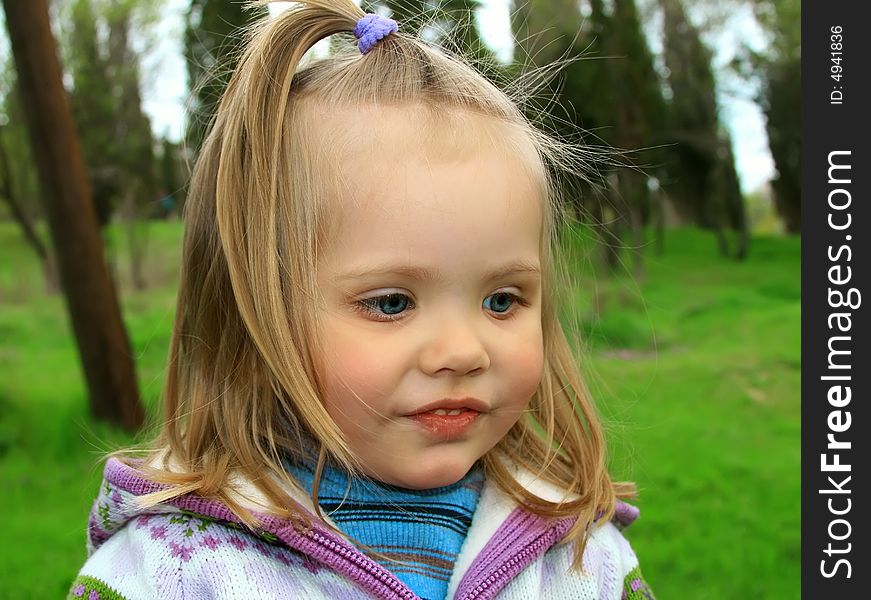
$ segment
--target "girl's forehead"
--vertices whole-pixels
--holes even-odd
[[[374,243],[398,251],[424,246],[441,237],[478,236],[494,221],[513,230],[520,226],[538,245],[547,207],[543,168],[528,132],[491,117],[464,110],[445,111],[426,105],[370,105],[331,107],[309,105],[304,122],[310,134],[308,152],[313,175],[323,193],[318,203],[319,227],[323,249],[334,248],[338,240],[342,246],[353,247],[352,238],[365,247]],[[408,237],[400,238],[395,233],[401,229]]]
[[[497,153],[509,160],[515,160],[531,171],[539,171],[540,161],[528,129],[520,125],[515,125],[469,110],[421,104],[392,105],[388,104],[364,104],[349,106],[317,106],[312,103],[307,108],[312,117],[314,140],[322,152],[326,150],[339,165],[350,165],[356,163],[384,163],[386,157],[438,161],[464,160],[476,155]]]
[[[344,124],[343,135],[347,137],[338,150],[340,179],[328,194],[324,208],[324,258],[329,270],[343,270],[349,264],[392,264],[399,260],[416,265],[442,265],[433,267],[444,271],[444,265],[468,265],[477,256],[484,270],[490,267],[493,256],[512,257],[518,262],[534,263],[539,260],[545,209],[540,186],[527,170],[521,157],[504,149],[497,122],[469,114],[467,129],[460,129],[457,120],[445,126],[459,128],[446,134],[434,121],[416,120],[413,111],[387,109],[332,116]]]

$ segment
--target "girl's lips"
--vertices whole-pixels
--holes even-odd
[[[446,409],[440,406],[439,409],[414,414],[407,417],[420,426],[433,436],[443,441],[447,441],[463,437],[476,421],[481,413],[475,410],[466,408],[458,409]],[[435,410],[441,412],[456,413],[459,409],[459,414],[436,414]]]
[[[489,408],[487,404],[481,400],[473,397],[465,397],[463,398],[446,398],[435,401],[421,407],[408,416],[412,416],[420,414],[427,413],[437,410],[454,411],[458,409],[463,410],[468,410],[480,413],[488,412]]]

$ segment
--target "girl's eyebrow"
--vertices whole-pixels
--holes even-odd
[[[386,264],[374,266],[361,266],[338,274],[333,278],[336,282],[389,275],[399,276],[423,282],[440,282],[444,276],[437,270],[432,270],[421,267],[398,263],[396,264]],[[541,269],[537,262],[520,260],[496,267],[485,273],[483,277],[484,281],[490,281],[513,275],[540,275]]]

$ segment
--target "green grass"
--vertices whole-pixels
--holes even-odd
[[[626,532],[657,595],[664,599],[796,598],[800,589],[800,241],[793,238],[754,238],[749,259],[743,265],[718,258],[711,234],[689,230],[668,233],[665,256],[646,255],[646,277],[639,282],[627,276],[593,276],[585,240],[573,237],[578,288],[573,296],[585,342],[583,365],[589,385],[608,427],[612,469],[617,477],[638,483],[642,518]],[[5,517],[0,532],[0,598],[45,598],[62,596],[84,559],[84,522],[98,484],[100,453],[133,440],[89,418],[84,386],[62,299],[45,293],[38,265],[13,225],[0,222],[0,506]],[[151,223],[146,278],[151,287],[143,292],[130,291],[118,236],[124,314],[136,355],[140,388],[150,413],[155,416],[172,321],[180,235],[178,223]]]

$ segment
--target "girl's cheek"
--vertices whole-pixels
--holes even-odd
[[[507,372],[511,380],[512,387],[517,390],[518,395],[528,399],[535,393],[539,386],[543,375],[544,363],[543,347],[533,342],[527,345],[518,347],[507,360]]]
[[[375,342],[371,337],[362,336],[357,332],[334,331],[329,337],[329,344],[324,348],[326,360],[324,366],[326,373],[325,380],[330,382],[328,393],[345,394],[350,390],[359,395],[365,395],[371,390],[381,388],[379,384],[387,375],[388,365],[396,364],[396,357],[391,355],[391,348]]]
[[[541,382],[542,375],[544,374],[544,354],[539,350],[525,351],[522,356],[518,357],[518,375],[521,380],[516,382],[517,386],[524,391],[524,397],[531,398]]]

